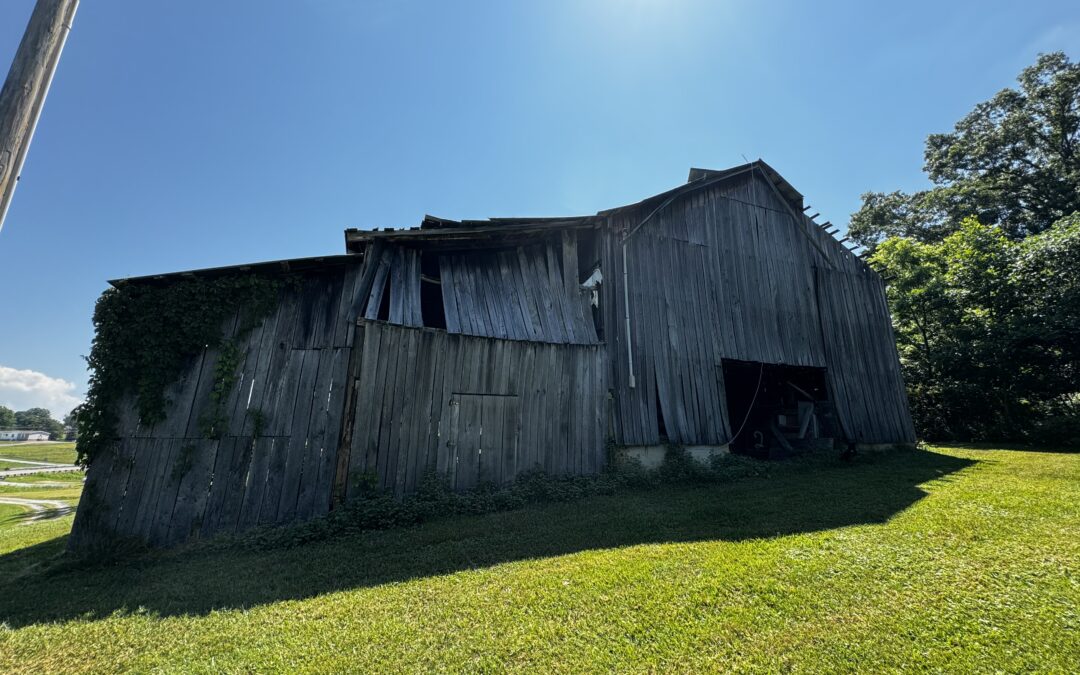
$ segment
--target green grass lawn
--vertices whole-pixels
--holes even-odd
[[[70,530],[73,519],[73,515],[37,522],[27,522],[28,511],[24,506],[0,503],[0,560],[7,560],[12,552],[34,546],[44,541],[61,542]],[[82,472],[61,472],[55,473],[32,474],[6,478],[3,482],[16,482],[34,485],[34,487],[22,487],[0,484],[0,497],[62,501],[73,506],[77,504],[82,488]],[[4,596],[0,593],[0,606]],[[1,587],[6,579],[0,579]]]
[[[27,468],[26,464],[10,463],[4,463],[4,458],[11,459],[63,464],[74,464],[76,457],[75,442],[65,442],[63,443],[32,443],[11,445],[0,443],[0,470]]]
[[[86,474],[80,470],[78,471],[68,471],[48,472],[11,476],[0,479],[5,482],[28,484],[45,483],[57,483],[61,482],[82,484]]]
[[[155,670],[178,672],[269,671],[329,672],[390,670],[689,671],[1073,671],[1080,658],[1080,454],[940,448],[844,462],[830,460],[770,465],[769,475],[721,485],[664,487],[482,516],[448,518],[412,528],[359,534],[292,549],[265,550],[204,546],[79,569],[52,560],[63,550],[65,522],[15,527],[35,533],[20,550],[0,545],[0,672]]]

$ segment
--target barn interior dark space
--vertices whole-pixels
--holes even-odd
[[[391,291],[391,284],[388,279],[384,284],[383,288],[381,292],[381,297],[378,311],[376,317],[379,320],[385,321],[389,320],[390,313]]]
[[[797,446],[807,439],[821,437],[828,432],[828,395],[824,368],[800,367],[725,359],[722,362],[730,424],[734,436],[730,443],[730,449],[735,452],[765,457],[772,456],[777,449],[791,451],[791,446]]]
[[[593,282],[588,285],[591,296],[596,298],[596,303],[590,302],[590,311],[594,324],[598,340],[604,342],[605,338],[602,314],[599,304],[599,286],[602,281],[602,275],[599,236],[596,232],[582,231],[578,233],[577,248],[578,282],[584,284],[596,275]]]
[[[432,254],[421,254],[421,312],[424,326],[446,330],[446,321],[439,262],[437,256]]]
[[[668,434],[665,423],[662,408],[660,402],[660,395],[659,390],[657,387],[654,392],[654,397],[658,431],[659,437],[662,444],[668,443]]]

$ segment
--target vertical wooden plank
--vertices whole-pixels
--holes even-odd
[[[395,324],[405,324],[408,290],[405,279],[406,271],[406,259],[405,250],[401,247],[396,247],[390,273],[391,286],[390,293],[389,322]]]
[[[354,329],[357,319],[363,316],[366,310],[370,293],[376,276],[385,246],[383,242],[377,241],[372,244],[365,250],[363,263],[357,277],[357,281],[350,295],[343,292],[341,312],[339,319],[339,339],[343,338],[344,342],[335,342],[336,346],[352,346],[355,335]]]
[[[282,487],[277,509],[276,522],[281,523],[289,522],[296,517],[298,497],[305,463],[309,458],[309,431],[311,427],[316,385],[321,363],[321,350],[302,350],[299,380],[291,406],[287,410],[293,419],[282,481]]]
[[[110,541],[112,537],[111,532],[102,525],[106,519],[100,507],[107,491],[115,453],[108,449],[94,457],[88,469],[87,474],[68,545],[69,549],[77,551],[87,550]]]
[[[164,545],[173,545],[186,541],[201,528],[203,509],[210,484],[210,478],[220,441],[208,439],[187,439],[181,449],[180,462],[191,467],[182,472],[176,500],[169,529]]]
[[[235,531],[244,493],[244,486],[253,440],[249,437],[228,437],[221,440],[217,464],[215,468],[212,487],[203,521],[202,536],[206,537],[218,533],[231,533]]]
[[[508,307],[505,290],[499,287],[496,277],[498,268],[495,254],[487,254],[482,257],[482,263],[478,264],[472,268],[490,317],[490,331],[487,336],[503,338],[507,338],[511,335],[508,325]]]
[[[147,542],[153,546],[160,546],[166,543],[176,501],[177,493],[183,473],[178,465],[181,449],[189,443],[185,438],[170,438],[164,440],[165,445],[163,449],[165,461],[162,467],[162,475],[161,486],[152,509],[150,521],[147,525]]]
[[[526,254],[522,246],[506,254],[505,259],[507,268],[513,278],[512,284],[516,287],[522,307],[522,312],[528,332],[528,339],[540,341],[544,340],[546,334],[536,288],[528,267],[525,262]]]
[[[416,327],[420,327],[424,325],[422,316],[421,297],[421,276],[422,272],[421,261],[421,252],[415,249],[409,249],[409,258],[410,268],[408,278],[410,285],[410,300],[409,307],[411,311],[411,317],[407,324]]]
[[[312,295],[306,308],[308,312],[307,327],[303,341],[297,344],[298,348],[312,349],[330,346],[333,340],[334,324],[336,320],[343,280],[339,274],[320,274],[312,279]]]
[[[460,313],[458,302],[458,293],[452,268],[447,255],[443,255],[439,257],[440,278],[441,282],[440,287],[443,301],[447,332],[458,333],[462,332]]]
[[[307,350],[289,349],[275,389],[268,415],[267,435],[280,439],[271,445],[266,484],[262,490],[262,501],[259,511],[259,524],[271,524],[277,522],[283,495],[288,505],[287,488],[289,477],[287,472],[291,454],[293,438],[300,430],[296,427],[304,422],[295,419],[294,412],[297,402],[304,397],[299,387],[304,370]]]
[[[464,347],[465,338],[455,335],[449,335],[445,337],[446,346],[443,358],[444,364],[442,383],[442,391],[438,404],[440,408],[439,442],[436,460],[436,472],[441,476],[445,477],[450,485],[454,485],[454,452],[456,416],[459,412],[454,395],[459,389],[463,371]]]
[[[563,337],[559,342],[575,343],[579,341],[576,331],[576,326],[572,316],[568,314],[564,281],[559,259],[559,255],[554,245],[548,244],[544,250],[542,260],[538,263],[546,270],[545,287],[552,301],[552,305],[556,319],[561,324]]]
[[[477,484],[500,483],[500,462],[502,454],[502,448],[498,446],[502,439],[502,412],[501,397],[494,395],[476,395],[477,405],[480,410],[480,441],[476,457],[477,465]]]
[[[561,232],[563,281],[567,296],[574,297],[577,293],[579,284],[578,273],[578,232],[568,229]]]
[[[268,520],[263,518],[262,510],[266,495],[272,484],[270,472],[273,461],[277,454],[277,445],[287,445],[288,439],[262,436],[254,439],[249,451],[250,455],[241,506],[237,521],[236,531],[241,532],[252,528]],[[274,485],[275,489],[280,490],[279,486]],[[276,510],[276,498],[273,502]]]
[[[381,403],[379,383],[385,379],[386,359],[382,356],[381,345],[383,337],[381,327],[375,324],[364,324],[363,353],[361,359],[354,412],[352,443],[346,485],[346,499],[355,497],[355,479],[374,468],[375,449],[381,417]]]
[[[333,475],[329,478],[330,492],[326,503],[328,510],[341,503],[346,499],[356,413],[356,404],[360,387],[360,369],[362,365],[365,339],[364,326],[355,326],[355,336],[350,342],[352,346],[341,353],[348,355],[344,360],[343,370],[339,374],[339,386],[335,395],[341,397],[341,409],[334,424],[329,425],[328,441],[333,440],[337,444],[331,447],[334,455],[332,467]],[[335,402],[333,398],[330,404],[333,413]]]
[[[411,380],[415,388],[410,402],[405,431],[405,446],[408,450],[405,463],[406,468],[405,475],[404,492],[409,493],[415,489],[426,467],[426,453],[431,430],[431,406],[433,379],[433,373],[437,356],[436,341],[436,333],[429,330],[417,331],[416,368]]]
[[[340,273],[342,277],[341,290],[337,298],[337,309],[329,345],[336,347],[352,346],[352,331],[357,315],[363,308],[358,309],[359,302],[358,297],[359,288],[364,279],[364,273],[369,261],[365,253],[362,262],[355,262],[348,266]]]
[[[151,525],[154,519],[157,502],[164,483],[166,470],[169,466],[168,441],[158,438],[146,439],[146,444],[142,450],[141,455],[148,460],[147,467],[142,479],[144,484],[137,504],[135,517],[130,527],[131,536],[144,541],[148,539]]]
[[[202,509],[202,517],[198,519],[198,537],[203,538],[211,535],[218,530],[218,523],[222,506],[228,489],[229,474],[237,444],[237,438],[233,436],[226,436],[219,441],[217,451],[211,471]]]
[[[375,449],[377,453],[368,467],[377,471],[379,488],[392,490],[394,475],[390,473],[390,465],[393,458],[390,444],[397,412],[397,398],[401,395],[402,380],[407,367],[404,341],[396,339],[396,331],[388,326],[381,326],[386,341],[382,356],[387,360],[384,384],[376,389],[376,395],[381,398],[381,416]]]
[[[392,252],[388,248],[382,250],[379,255],[379,259],[375,270],[364,313],[365,318],[371,320],[377,319],[384,292],[385,286],[390,269]]]
[[[148,483],[147,473],[153,461],[152,448],[154,440],[147,438],[129,438],[124,440],[130,449],[130,471],[114,529],[118,536],[128,538],[135,536],[134,529],[139,513],[139,506]]]
[[[111,474],[106,489],[102,491],[97,507],[98,511],[97,518],[103,530],[110,533],[114,536],[121,536],[125,534],[117,529],[117,521],[123,507],[124,498],[128,487],[128,480],[132,472],[139,439],[121,439],[112,448],[113,457]]]
[[[335,358],[338,354],[338,350],[330,349],[312,351],[318,362],[318,371],[313,382],[312,396],[309,414],[310,419],[308,426],[300,471],[294,519],[307,520],[317,513],[325,513],[326,506],[316,509],[316,495],[321,492],[320,479],[326,446],[327,430],[330,414],[330,400],[336,373]]]
[[[460,395],[459,400],[460,404],[459,417],[459,425],[455,447],[456,461],[456,487],[460,490],[469,489],[477,486],[479,477],[479,456],[482,445],[482,415],[483,411],[481,397],[474,395]]]
[[[394,417],[388,447],[389,452],[387,472],[388,478],[392,482],[395,495],[400,496],[404,494],[410,450],[408,446],[412,425],[416,422],[413,411],[415,396],[418,343],[420,331],[412,330],[398,330],[396,338],[403,343],[404,371],[399,375],[395,392]]]
[[[430,369],[429,397],[426,409],[426,430],[423,437],[423,455],[417,459],[420,463],[420,477],[425,473],[437,471],[438,451],[443,432],[442,417],[446,402],[442,395],[447,370],[448,350],[448,336],[442,332],[432,332],[431,337],[432,363]]]

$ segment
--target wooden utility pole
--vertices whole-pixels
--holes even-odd
[[[0,94],[0,229],[2,229],[29,147],[80,0],[38,0],[35,7]]]

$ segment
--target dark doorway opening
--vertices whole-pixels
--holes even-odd
[[[809,448],[831,446],[831,411],[824,369],[724,359],[722,363],[729,418],[733,436],[730,445],[732,451],[763,457],[781,457]]]

